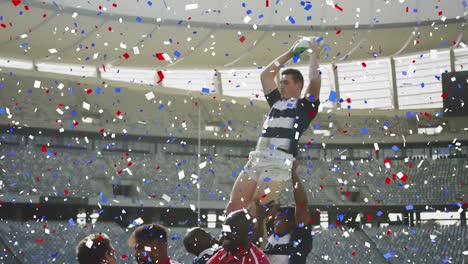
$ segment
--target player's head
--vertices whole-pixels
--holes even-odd
[[[274,224],[274,233],[280,236],[283,236],[289,233],[294,229],[296,225],[295,220],[295,208],[293,207],[288,206],[286,207],[280,207],[277,209],[277,213],[275,217]]]
[[[212,247],[213,245],[217,243],[216,239],[203,229],[198,227],[194,227],[196,228],[189,229],[186,234],[183,241],[186,251],[196,256],[197,256],[203,251],[207,249]]]
[[[282,98],[283,98],[287,99],[292,97],[297,98],[299,98],[301,94],[302,89],[304,85],[304,80],[303,76],[300,71],[299,71],[295,69],[286,69],[281,73],[281,77],[279,86],[279,90],[281,94]]]
[[[104,264],[102,263],[111,264],[116,264],[117,261],[114,250],[112,246],[109,238],[106,234],[102,233],[95,233],[97,234],[92,234],[82,239],[79,243],[76,249],[76,256],[80,264]]]
[[[128,240],[128,246],[135,248],[135,256],[137,263],[141,264],[152,263],[156,263],[161,260],[165,259],[167,256],[167,232],[165,228],[161,225],[157,224],[149,224],[137,227],[131,235]]]
[[[224,249],[232,253],[236,253],[240,250],[249,246],[251,239],[252,232],[253,228],[253,223],[252,218],[249,213],[248,213],[243,210],[238,210],[229,214],[226,219],[224,223],[223,230],[222,234],[224,239],[222,245]]]

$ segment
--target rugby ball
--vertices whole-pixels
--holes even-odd
[[[300,41],[296,43],[293,49],[294,56],[296,56],[300,55],[306,51],[306,50],[310,49],[310,42],[311,38],[307,37],[303,37]]]

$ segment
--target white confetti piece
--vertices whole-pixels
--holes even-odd
[[[135,46],[134,48],[133,46],[133,51],[135,55],[139,55],[140,53],[139,48]]]
[[[54,54],[58,52],[55,48],[50,49],[49,50],[48,49],[49,53]]]
[[[196,211],[196,209],[195,205],[191,204],[190,203],[190,208],[192,211]]]
[[[22,34],[20,37],[23,39],[28,37],[28,35],[26,34]]]
[[[272,191],[268,188],[267,188],[264,190],[265,194],[268,194]]]
[[[230,226],[228,225],[222,225],[222,232],[226,232],[230,233],[231,231]]]
[[[140,225],[144,223],[143,219],[142,218],[138,218],[133,221],[138,225]]]
[[[86,245],[89,249],[90,248],[93,246],[93,241],[90,239],[88,239],[86,243]]]
[[[250,16],[246,16],[245,18],[244,16],[243,22],[245,23],[249,23],[251,20]]]
[[[89,111],[90,109],[90,104],[89,104],[85,102],[84,101],[82,107],[87,110]]]
[[[145,246],[144,249],[146,252],[151,252],[151,247]]]
[[[202,169],[206,167],[207,162],[203,162],[199,164],[199,168]]]
[[[185,175],[183,170],[178,173],[179,180],[183,180],[181,179],[185,178]]]
[[[186,11],[189,10],[193,10],[198,9],[198,3],[193,3],[195,4],[189,4],[185,5],[185,9]]]
[[[72,16],[72,18],[76,18],[78,15],[77,11],[76,13],[75,11]]]
[[[59,115],[63,115],[64,113],[61,109],[57,108],[56,110]]]
[[[125,49],[127,48],[126,44],[122,43],[120,43],[120,48]]]
[[[162,197],[165,201],[170,202],[171,201],[171,197],[165,194],[164,193]]]
[[[155,96],[153,92],[149,92],[145,94],[145,96],[147,100],[151,100],[155,98]]]
[[[40,88],[41,84],[41,81],[35,80],[34,85],[33,87],[36,88]]]
[[[64,88],[64,84],[62,83],[60,83],[57,88],[60,90],[62,90]]]

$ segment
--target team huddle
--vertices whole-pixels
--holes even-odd
[[[250,152],[248,161],[234,184],[226,210],[226,217],[222,227],[222,237],[215,238],[205,230],[199,227],[188,230],[184,240],[185,249],[195,256],[193,263],[206,263],[210,264],[225,263],[261,264],[268,263],[306,263],[306,259],[312,248],[312,228],[309,216],[307,196],[301,180],[297,173],[298,162],[296,158],[298,154],[298,143],[302,133],[306,131],[318,112],[321,83],[319,68],[319,56],[322,47],[319,38],[312,37],[299,40],[286,52],[270,63],[261,74],[261,82],[270,110],[264,122],[255,150]],[[128,240],[128,245],[135,249],[135,257],[138,263],[177,263],[168,256],[167,230],[160,224],[149,224],[137,227]],[[109,237],[105,233],[89,235],[79,243],[77,249],[77,258],[80,263],[117,263],[117,259]],[[293,69],[282,70],[279,85],[274,81],[281,68],[291,59],[302,54],[309,54],[309,81],[306,85],[305,95],[301,97],[305,81],[300,71]],[[295,206],[279,206],[278,199],[288,181],[292,181]]]

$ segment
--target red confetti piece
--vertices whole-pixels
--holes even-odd
[[[372,220],[372,216],[371,213],[367,213],[366,216],[367,220],[370,221]]]
[[[351,103],[351,99],[349,98],[346,99],[346,100],[348,104]]]
[[[245,36],[241,36],[239,39],[242,44],[246,39]]]
[[[343,10],[344,9],[337,4],[336,3],[334,7],[336,7],[334,8],[342,12]]]
[[[396,180],[397,176],[396,174],[392,174],[392,180]]]
[[[269,7],[269,0],[266,0],[266,4],[265,2],[266,7]]]
[[[117,7],[117,3],[113,3],[112,5],[113,7]]]
[[[87,94],[90,94],[94,91],[91,89],[87,89],[86,93],[87,91]]]
[[[446,93],[442,93],[441,97],[444,99],[448,97],[448,94]]]
[[[11,1],[14,6],[18,6],[21,2],[21,0],[13,0]]]
[[[360,64],[364,67],[367,67],[367,64],[364,62],[363,62]]]
[[[44,18],[48,17],[47,16],[47,14],[45,13],[41,16]]]
[[[336,30],[335,34],[339,35],[342,31],[340,30],[342,29],[337,29],[339,30]]]
[[[393,234],[392,233],[391,230],[387,230],[386,234],[389,235]]]
[[[122,115],[121,114],[121,111],[117,111],[116,114],[118,116]]]
[[[98,237],[98,241],[101,241],[99,242],[103,241],[103,238],[100,234]]]
[[[46,152],[47,150],[47,146],[42,146],[41,150],[43,151],[41,152]]]
[[[39,238],[34,241],[37,243],[43,243],[44,241],[44,239]]]
[[[349,198],[350,194],[349,191],[346,191],[345,194],[346,198]]]
[[[165,53],[156,53],[156,56],[158,60],[165,60],[165,59],[163,55]]]
[[[410,12],[409,11],[409,7],[406,7],[406,13]]]
[[[66,189],[63,191],[65,195],[68,195],[69,194],[69,190],[67,189]]]
[[[6,28],[7,26],[6,25],[2,23],[1,25],[0,23],[0,25],[2,28]]]
[[[123,57],[126,59],[127,59],[131,56],[127,53],[126,53],[122,55],[124,56]]]
[[[310,111],[309,113],[309,117],[312,117],[316,115],[317,114],[317,110],[313,109],[315,110]]]
[[[404,173],[401,179],[403,182],[406,182],[408,178],[409,177],[405,174]]]
[[[442,16],[443,14],[442,10],[441,12],[440,10],[438,13],[438,16]]]
[[[27,12],[29,10],[29,6],[27,5],[25,5],[24,8]]]
[[[391,182],[391,179],[387,177],[385,180],[385,182],[388,186]]]
[[[112,32],[112,27],[108,27],[108,31]]]
[[[158,83],[157,81],[158,84],[162,82],[164,78],[164,75],[162,71],[158,71],[157,73],[159,78]]]
[[[356,254],[356,252],[354,251],[350,254],[354,257]]]
[[[128,162],[127,166],[128,164],[128,167],[131,167],[133,163],[132,162]]]
[[[106,72],[106,68],[104,64],[102,64],[102,68],[104,72]]]
[[[128,258],[127,257],[127,255],[126,254],[122,254],[121,258],[124,259]]]

